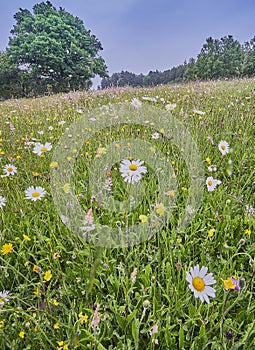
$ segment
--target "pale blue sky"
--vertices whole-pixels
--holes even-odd
[[[70,13],[82,19],[86,28],[91,30],[101,42],[104,49],[101,53],[106,62],[110,74],[123,70],[146,74],[151,70],[165,70],[182,63],[192,57],[196,57],[207,37],[218,38],[230,34],[242,43],[251,39],[255,34],[255,0],[137,0],[52,0],[53,5],[57,7],[62,6]],[[19,7],[31,10],[33,5],[42,1],[30,0],[0,0],[0,50],[4,50],[8,43],[9,34],[14,22],[13,15],[18,11]]]

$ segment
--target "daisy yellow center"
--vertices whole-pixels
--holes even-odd
[[[39,192],[33,192],[32,195],[32,197],[37,198],[41,195],[40,194]]]
[[[225,144],[224,146],[223,144],[221,147],[222,150],[225,150],[226,148]]]
[[[136,171],[138,167],[136,166],[138,165],[132,164],[129,166],[129,169],[132,171]]]
[[[11,167],[7,168],[8,173],[9,172],[12,172],[14,170],[12,169],[14,168]]]
[[[202,278],[198,277],[194,277],[196,278],[193,278],[192,282],[193,286],[196,290],[200,292],[204,290],[205,288],[205,284]]]
[[[211,186],[212,186],[212,181],[210,181],[212,180],[208,181],[208,185]]]
[[[46,147],[42,147],[41,150],[43,152],[47,151],[47,148]]]
[[[0,303],[3,303],[4,302],[4,298],[0,298]]]

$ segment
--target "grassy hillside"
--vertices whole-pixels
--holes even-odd
[[[115,89],[22,100],[11,100],[0,103],[0,250],[0,343],[1,349],[213,349],[253,349],[255,345],[254,261],[255,209],[254,187],[255,183],[255,105],[254,80],[229,81],[164,86],[151,89]],[[124,159],[134,167],[123,174],[121,164]],[[145,167],[135,183],[130,173]]]

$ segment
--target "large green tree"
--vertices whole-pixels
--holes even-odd
[[[249,42],[245,42],[243,46],[244,57],[243,68],[243,74],[247,76],[254,76],[255,72],[255,35]]]
[[[106,66],[104,60],[98,53],[103,49],[100,41],[85,28],[83,22],[79,18],[74,16],[67,12],[61,6],[58,11],[49,1],[36,4],[33,8],[33,13],[26,9],[20,9],[14,16],[16,23],[11,31],[11,36],[9,40],[9,46],[7,50],[13,62],[36,79],[38,88],[42,90],[50,89],[54,92],[74,90],[87,88],[91,86],[91,79],[96,75],[103,77],[107,76]]]
[[[237,40],[234,40],[233,36],[229,35],[219,39],[214,39],[210,37],[206,39],[206,42],[203,46],[199,55],[198,55],[194,71],[197,77],[201,79],[215,79],[225,77],[229,78],[233,77],[238,76],[242,73],[242,67],[243,53],[242,48],[240,44]]]

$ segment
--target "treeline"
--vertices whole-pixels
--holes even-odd
[[[249,42],[245,42],[242,46],[231,34],[220,39],[207,38],[206,41],[196,59],[192,58],[182,64],[162,72],[157,70],[148,72],[148,75],[139,74],[139,75],[125,71],[119,73],[115,73],[110,77],[102,79],[101,84],[102,89],[112,86],[124,86],[128,85],[133,87],[152,86],[174,82],[182,82],[196,80],[208,80],[224,78],[249,77],[255,76],[255,35]]]

